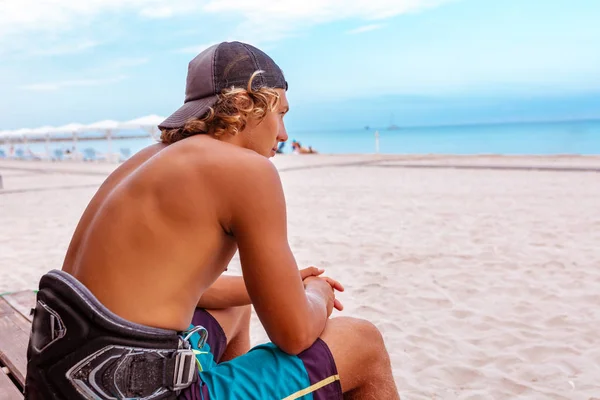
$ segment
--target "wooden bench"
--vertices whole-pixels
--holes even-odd
[[[25,381],[27,361],[26,355],[31,325],[31,309],[35,307],[36,293],[32,291],[22,291],[0,296],[0,400],[12,400],[23,399],[23,390]]]

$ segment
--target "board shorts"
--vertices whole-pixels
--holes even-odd
[[[342,399],[342,391],[335,362],[327,344],[319,339],[310,347],[296,356],[287,354],[271,343],[261,344],[251,349],[248,353],[225,362],[220,362],[226,347],[227,339],[223,330],[216,319],[206,310],[198,308],[194,314],[190,329],[196,326],[206,328],[207,338],[203,340],[202,331],[194,333],[188,340],[195,351],[200,380],[180,394],[179,399],[194,400],[227,400],[231,399],[264,400],[270,399],[285,400],[335,400]]]

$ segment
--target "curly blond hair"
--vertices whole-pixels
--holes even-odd
[[[251,77],[246,88],[237,88],[233,87],[225,89],[218,95],[217,101],[203,117],[188,120],[182,128],[161,129],[160,141],[166,144],[171,144],[188,137],[198,134],[208,134],[217,137],[227,134],[235,135],[244,130],[250,118],[261,121],[266,115],[268,111],[274,111],[280,103],[280,94],[273,88],[262,87],[255,90],[251,86],[254,78],[264,71],[256,71]]]

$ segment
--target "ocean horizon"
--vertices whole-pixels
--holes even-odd
[[[510,155],[555,155],[559,154],[586,155],[600,154],[600,120],[574,120],[570,121],[490,123],[435,126],[420,126],[398,127],[394,129],[373,127],[358,129],[310,130],[288,129],[289,140],[284,147],[284,153],[291,153],[291,140],[296,140],[306,147],[310,146],[321,154],[371,154],[377,152],[376,137],[377,131],[379,154],[445,154],[468,155],[487,154]],[[156,141],[148,136],[131,139],[114,139],[110,145],[113,153],[119,153],[121,149],[126,149],[125,153],[133,154]],[[108,141],[104,139],[77,142],[77,150],[93,149],[100,153],[106,153],[109,149]],[[14,144],[15,149],[28,149],[39,155],[46,153],[46,144],[41,142],[25,144]],[[50,142],[48,148],[51,155],[56,149],[72,150],[73,144],[69,142]],[[4,144],[0,146],[6,153],[10,144]],[[128,134],[137,132],[127,130]]]

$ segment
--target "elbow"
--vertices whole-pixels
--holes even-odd
[[[316,341],[317,337],[313,337],[309,332],[300,332],[296,331],[296,332],[283,335],[272,342],[280,349],[287,354],[296,356],[302,352],[307,349]]]

